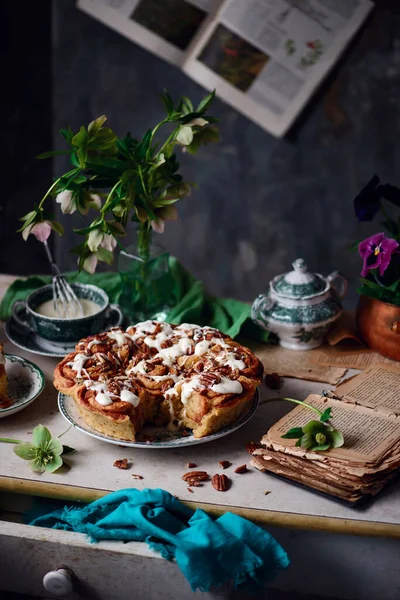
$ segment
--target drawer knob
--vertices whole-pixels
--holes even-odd
[[[46,591],[57,598],[67,598],[73,591],[73,572],[68,567],[62,566],[55,570],[47,573],[43,579],[43,585]]]

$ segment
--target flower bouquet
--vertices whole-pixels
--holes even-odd
[[[152,252],[152,231],[163,233],[165,221],[177,219],[176,203],[191,194],[193,184],[185,182],[180,172],[176,148],[194,154],[202,144],[218,141],[219,133],[214,123],[218,120],[207,114],[216,92],[209,93],[196,108],[185,95],[176,105],[166,91],[161,97],[167,116],[146,132],[139,141],[129,133],[120,138],[109,128],[105,126],[106,116],[102,115],[75,133],[69,128],[59,131],[68,147],[65,151],[45,152],[37,158],[46,158],[61,154],[69,155],[72,168],[55,180],[35,208],[22,218],[23,224],[20,230],[25,240],[32,233],[40,241],[45,242],[53,229],[62,236],[63,226],[50,215],[56,205],[48,201],[53,198],[64,214],[79,213],[86,216],[90,210],[95,211],[95,217],[89,225],[73,230],[84,240],[71,250],[77,257],[78,268],[93,274],[99,261],[112,264],[116,247],[125,252],[122,284],[127,306],[133,310],[135,306],[147,307],[152,314],[155,308],[153,299],[159,290],[153,280],[149,288],[146,283],[155,279],[151,276],[166,270],[165,252]],[[126,250],[120,240],[126,235],[130,221],[137,224],[136,248]],[[152,315],[139,314],[136,309],[136,317],[146,318]],[[127,270],[131,277],[131,287],[126,279]],[[126,267],[128,258],[135,267]],[[164,290],[168,297],[167,285]],[[162,131],[168,132],[162,137]]]

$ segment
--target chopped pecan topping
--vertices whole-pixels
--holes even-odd
[[[195,487],[202,487],[203,484],[198,480],[196,479],[188,479],[187,482],[190,486]]]
[[[271,389],[275,390],[280,389],[281,385],[281,377],[276,373],[272,373],[270,374],[266,374],[264,380],[266,386]]]
[[[248,471],[247,466],[248,465],[244,464],[236,468],[234,472],[240,474],[242,474]]]
[[[195,492],[189,487],[187,488],[188,492],[193,493]]]
[[[221,382],[221,377],[215,373],[211,373],[207,372],[208,373],[202,373],[199,378],[199,380],[200,384],[206,386],[206,387],[211,386],[217,384]]]
[[[215,474],[212,478],[211,482],[213,487],[218,491],[219,491],[223,492],[228,490],[229,489],[231,484],[231,480],[224,474],[220,475],[221,474]]]
[[[199,373],[203,371],[204,367],[204,362],[200,360],[201,361],[198,361],[194,367],[194,370]]]
[[[142,480],[143,478],[143,476],[137,474],[133,474],[131,475],[133,479]]]
[[[126,458],[122,459],[119,459],[114,462],[113,466],[124,470],[128,469],[128,459]]]
[[[207,472],[203,471],[189,471],[182,476],[182,480],[186,481],[191,480],[204,481],[209,479],[209,476]]]
[[[223,461],[219,461],[219,463],[218,463],[222,469],[225,469],[231,466],[231,462],[227,460],[221,460]]]
[[[197,467],[197,464],[193,462],[188,462],[187,468],[192,468],[190,469]]]

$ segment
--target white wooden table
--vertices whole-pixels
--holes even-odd
[[[318,593],[369,600],[375,598],[376,584],[393,581],[393,589],[378,597],[383,600],[395,600],[398,572],[400,525],[400,483],[393,484],[367,507],[358,509],[350,508],[252,469],[246,474],[233,474],[234,467],[250,461],[244,445],[249,441],[257,441],[275,421],[292,407],[286,403],[274,402],[261,405],[252,420],[241,429],[220,440],[187,448],[155,450],[120,447],[95,440],[76,430],[70,430],[63,440],[78,451],[69,458],[71,468],[54,474],[35,474],[13,453],[11,444],[0,447],[0,486],[3,508],[18,511],[25,495],[84,501],[91,501],[111,491],[128,487],[162,487],[195,509],[198,505],[214,515],[230,510],[261,524],[276,535],[291,555],[294,564],[289,571],[278,578],[279,588]],[[7,530],[7,549],[6,555],[12,563],[7,570],[7,589],[24,592],[24,577],[10,578],[10,572],[18,572],[15,550],[21,549],[21,535],[32,542],[41,558],[34,570],[34,588],[39,595],[41,582],[37,571],[51,570],[57,562],[72,561],[71,548],[77,545],[80,558],[79,579],[90,577],[83,567],[94,553],[102,557],[99,564],[111,553],[121,569],[128,555],[134,555],[139,568],[148,563],[144,558],[152,555],[143,544],[128,544],[88,545],[82,536],[3,522],[1,530]],[[57,393],[52,384],[52,373],[58,360],[29,354],[6,342],[4,350],[30,359],[44,371],[47,383],[43,394],[30,406],[18,413],[0,421],[0,436],[29,440],[33,429],[39,422],[45,425],[56,435],[64,431],[68,425],[57,409]],[[227,493],[216,492],[209,483],[190,492],[181,478],[190,460],[212,475],[220,471],[219,460],[229,460],[233,466],[224,472],[232,478],[232,486]],[[278,394],[301,398],[328,387],[321,384],[287,378]],[[179,590],[171,584],[170,598],[187,598],[188,588],[175,567],[155,558],[152,563],[162,579],[173,568]],[[349,582],[343,584],[343,572],[338,565],[354,571],[354,577],[349,578],[354,587],[357,573],[362,574],[363,584],[357,584],[353,595],[346,596],[352,588]],[[100,598],[125,598],[115,594],[115,588],[102,582]],[[127,457],[132,464],[129,470],[119,470],[113,466],[114,460]],[[90,579],[96,590],[102,578],[100,566]],[[279,395],[261,385],[261,400]],[[335,562],[327,570],[322,566],[321,552]],[[139,578],[137,591],[142,593],[154,576],[142,583]],[[131,473],[142,474],[143,480],[132,480]],[[57,554],[57,560],[50,560],[49,548]],[[370,569],[379,565],[379,576]],[[5,279],[0,277],[0,294]],[[157,598],[155,590],[153,596],[136,596],[146,598]],[[154,589],[166,591],[158,583]],[[0,325],[0,340],[5,338]],[[379,560],[371,555],[379,551]],[[326,590],[326,581],[331,581],[330,588]],[[122,570],[118,582],[124,581]],[[313,563],[320,566],[312,570]],[[100,548],[105,552],[99,555]]]

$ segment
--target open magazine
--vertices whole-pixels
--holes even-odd
[[[373,7],[371,0],[77,0],[79,8],[164,59],[178,66],[187,74],[207,89],[216,89],[218,96],[276,137],[284,135],[321,81],[334,64]]]

